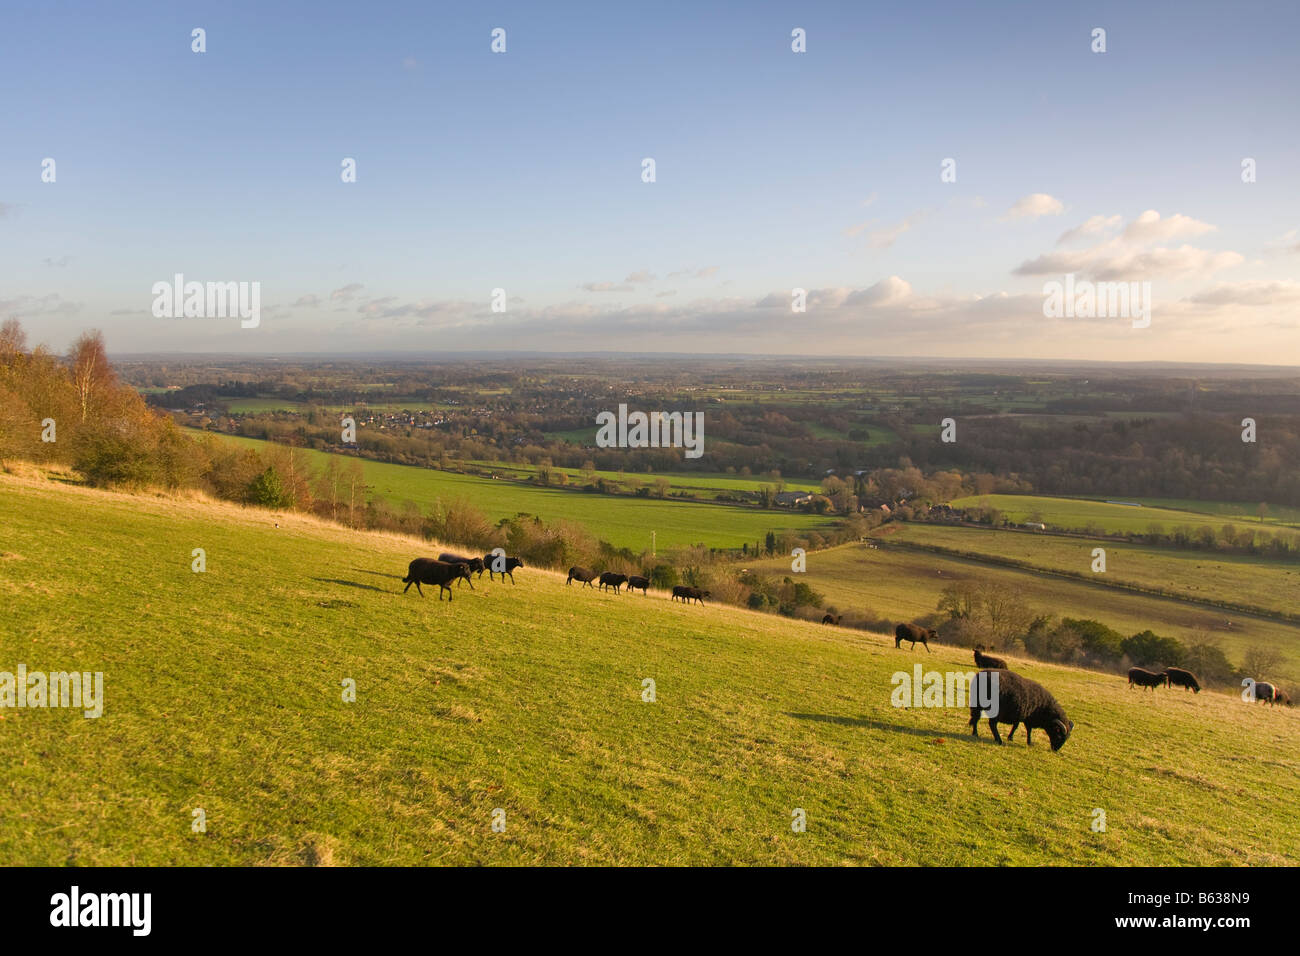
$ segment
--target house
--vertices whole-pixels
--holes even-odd
[[[782,507],[798,507],[811,501],[813,497],[812,493],[804,492],[800,492],[787,491],[777,493],[773,499],[775,504]]]

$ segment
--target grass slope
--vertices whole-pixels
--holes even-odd
[[[830,527],[826,518],[786,511],[779,512],[710,503],[603,495],[554,489],[406,465],[360,460],[372,495],[383,496],[393,507],[410,500],[425,508],[439,501],[467,500],[494,521],[523,512],[547,521],[566,520],[584,524],[594,535],[619,547],[629,547],[638,553],[651,547],[651,531],[656,532],[656,545],[659,550],[702,543],[719,548],[736,548],[761,541],[768,531],[807,531]],[[215,434],[215,439],[261,448],[267,445],[261,440]],[[328,453],[305,450],[314,468],[321,469]]]
[[[891,708],[891,674],[914,665],[967,670],[964,654],[895,651],[884,639],[725,607],[682,607],[663,596],[615,595],[567,587],[557,575],[524,568],[517,586],[486,582],[448,602],[399,592],[406,560],[435,546],[222,504],[121,495],[0,474],[0,600],[4,605],[0,669],[104,671],[107,702],[98,721],[66,710],[0,710],[0,862],[33,864],[868,863],[905,864],[1294,864],[1300,861],[1298,712],[1248,705],[1224,694],[1134,693],[1116,678],[1027,662],[1021,670],[1051,687],[1078,726],[1064,749],[969,738],[965,711]],[[207,573],[189,569],[195,547],[207,549]],[[807,811],[807,833],[790,831],[795,807]],[[657,702],[641,701],[643,678],[657,681]],[[190,831],[194,807],[207,813],[206,833]],[[340,699],[344,678],[357,680],[356,703]],[[1092,833],[1093,808],[1105,809],[1108,829]],[[493,808],[506,810],[506,831],[492,832]]]

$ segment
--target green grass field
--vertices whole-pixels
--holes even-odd
[[[1107,587],[1103,585],[986,564],[940,554],[883,547],[874,550],[857,543],[812,553],[806,557],[807,571],[799,577],[841,611],[866,609],[892,620],[913,620],[935,612],[943,589],[958,580],[989,579],[1010,586],[1034,611],[1057,616],[1099,620],[1128,636],[1147,629],[1186,641],[1205,634],[1216,639],[1229,659],[1239,664],[1248,648],[1260,644],[1275,647],[1284,657],[1274,678],[1290,682],[1300,680],[1300,626]],[[750,569],[792,578],[789,557],[748,563]]]
[[[570,520],[585,525],[599,538],[638,552],[650,548],[652,530],[659,550],[702,543],[718,548],[740,548],[742,544],[755,545],[769,531],[791,530],[808,531],[829,526],[825,518],[798,513],[769,511],[717,504],[590,494],[445,472],[429,469],[360,459],[372,495],[380,495],[395,507],[409,499],[424,508],[440,500],[467,500],[494,520],[522,513],[538,516],[545,521]],[[265,441],[208,433],[222,441],[235,442],[250,447],[265,447]],[[306,451],[314,467],[321,468],[327,452]]]
[[[1221,602],[1289,614],[1300,612],[1295,600],[1300,587],[1300,565],[1271,562],[1264,558],[1180,550],[1097,539],[1068,537],[1006,530],[908,523],[897,527],[890,539],[970,554],[979,554],[1022,562],[1041,569],[1086,575],[1100,584],[1120,582],[1196,600]],[[1091,568],[1096,547],[1106,551],[1106,572],[1094,574]]]
[[[1213,503],[1187,501],[1182,504],[1202,506],[1200,511],[1182,510],[1166,507],[1134,507],[1097,500],[1040,496],[991,494],[954,499],[950,504],[955,508],[974,508],[988,506],[998,509],[1011,521],[1021,523],[1033,519],[1068,530],[1085,530],[1091,524],[1108,533],[1146,533],[1152,524],[1160,525],[1166,534],[1181,526],[1221,529],[1225,524],[1232,523],[1239,529],[1260,528],[1260,521],[1232,511],[1218,511]],[[1284,521],[1295,521],[1296,509],[1278,508]],[[1277,518],[1270,518],[1262,525],[1265,529],[1278,524]],[[1238,503],[1223,503],[1225,508],[1247,507]]]
[[[596,469],[594,475],[629,488],[638,483],[653,488],[656,479],[665,478],[671,483],[669,494],[684,490],[703,497],[711,497],[719,492],[732,491],[758,492],[764,486],[775,487],[775,479],[759,476],[745,476],[709,473],[675,472],[642,473],[609,471]],[[496,473],[516,478],[529,479],[537,474],[538,468],[534,465],[471,460],[466,465],[482,469],[490,469]],[[821,483],[810,479],[784,479],[784,490],[820,491]],[[584,474],[580,468],[553,467],[551,472],[567,474],[570,483],[581,482]]]
[[[682,607],[663,596],[613,595],[566,587],[560,576],[524,568],[517,586],[484,582],[447,602],[400,591],[406,561],[434,545],[223,504],[116,494],[0,474],[0,588],[6,608],[1,668],[103,671],[106,703],[98,720],[64,709],[2,711],[0,860],[35,865],[176,864],[868,864],[1295,865],[1300,859],[1298,711],[1247,704],[1228,694],[1133,693],[1116,677],[1033,663],[1019,669],[1050,687],[1077,725],[1061,752],[1018,738],[1002,749],[967,734],[965,710],[891,707],[892,675],[913,667],[967,670],[965,655],[943,647],[928,655],[896,650],[882,638],[723,607]],[[206,549],[207,572],[191,571],[192,549]],[[806,811],[807,832],[790,830],[795,808]],[[1092,832],[1094,807],[1106,811],[1106,832]],[[655,680],[656,702],[642,701],[644,679]],[[206,832],[191,831],[196,808],[206,813]],[[505,832],[491,829],[496,809],[505,811]],[[356,681],[355,702],[341,699],[348,679]]]
[[[227,410],[232,414],[244,414],[283,411],[301,411],[305,406],[301,403],[296,401],[273,398],[239,398],[227,400],[226,404]]]

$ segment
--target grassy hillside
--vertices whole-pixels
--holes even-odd
[[[637,552],[650,548],[653,530],[659,550],[702,543],[719,548],[736,548],[762,540],[768,531],[807,531],[830,526],[825,518],[794,512],[779,512],[709,503],[592,494],[475,477],[419,467],[357,459],[361,462],[372,496],[379,495],[395,506],[409,499],[424,508],[441,500],[467,500],[494,520],[524,512],[548,521],[567,520],[586,525],[594,535],[619,547],[628,547]],[[215,439],[263,448],[266,441],[214,434]],[[314,468],[321,468],[328,452],[305,451]]]
[[[1284,656],[1274,678],[1285,681],[1300,680],[1300,626],[1112,588],[1105,585],[985,564],[947,555],[882,547],[875,551],[856,544],[810,553],[802,579],[841,611],[867,609],[891,619],[915,619],[934,612],[944,588],[957,580],[990,579],[1013,587],[1035,612],[1099,620],[1128,636],[1149,628],[1162,635],[1188,641],[1205,633],[1217,639],[1231,661],[1240,663],[1247,649],[1258,643],[1274,647]],[[749,568],[783,576],[790,574],[790,558],[777,558],[748,563]]]
[[[486,582],[448,602],[399,591],[406,562],[433,545],[220,504],[115,494],[0,474],[1,669],[104,671],[106,707],[97,721],[66,710],[0,710],[0,860],[33,864],[495,863],[1294,864],[1300,862],[1298,711],[1252,706],[1222,694],[1136,693],[1114,677],[1027,663],[1022,671],[1050,686],[1077,726],[1061,752],[1017,740],[1002,749],[965,733],[966,711],[892,708],[890,675],[913,666],[967,669],[957,651],[899,652],[880,638],[722,607],[684,607],[667,599],[576,590],[551,573],[521,569],[518,586]],[[207,572],[191,572],[192,548],[206,549]],[[793,809],[807,811],[807,833],[791,832]],[[657,681],[657,702],[641,701],[643,678]],[[190,831],[194,807],[207,813],[206,833]],[[357,681],[356,702],[341,700],[341,681]],[[506,811],[506,832],[492,832],[493,808]],[[1106,811],[1107,831],[1092,832],[1094,807]]]

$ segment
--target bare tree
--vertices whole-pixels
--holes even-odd
[[[17,318],[9,318],[0,327],[0,361],[7,361],[15,355],[26,351],[26,334]]]
[[[97,397],[114,384],[115,376],[107,357],[103,334],[97,330],[84,333],[73,343],[68,354],[70,374],[81,415],[81,422],[84,424]]]

